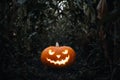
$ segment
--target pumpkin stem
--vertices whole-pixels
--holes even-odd
[[[59,47],[59,43],[57,41],[56,43],[56,47]]]

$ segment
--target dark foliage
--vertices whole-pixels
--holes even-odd
[[[120,9],[119,0],[112,0],[114,1],[107,0],[108,10],[108,14],[101,20],[97,20],[97,12],[96,7],[98,3],[98,0],[1,0],[0,3],[0,80],[57,80],[120,80],[120,30]],[[42,64],[40,60],[41,51],[45,48],[51,45],[55,45],[57,40],[61,45],[67,45],[72,47],[76,52],[76,60],[75,64],[67,68],[57,69],[50,68]]]

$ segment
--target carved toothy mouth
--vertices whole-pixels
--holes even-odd
[[[68,62],[68,61],[70,57],[69,54],[66,58],[59,61],[60,60],[55,61],[48,58],[46,58],[48,62],[49,60],[49,62],[54,64],[57,65],[55,64],[62,65],[63,65]]]

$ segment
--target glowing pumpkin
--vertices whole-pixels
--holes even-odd
[[[74,62],[76,54],[74,50],[72,48],[68,46],[59,46],[58,42],[57,44],[56,42],[56,46],[51,46],[44,49],[41,54],[41,59],[42,63],[48,66],[55,67],[66,67],[70,65]]]

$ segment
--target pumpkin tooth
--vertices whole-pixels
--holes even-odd
[[[67,56],[63,61],[63,59],[59,61],[60,60],[55,61],[48,58],[47,57],[47,61],[49,61],[51,63],[56,64],[54,65],[59,64],[57,65],[65,64],[67,61],[68,63],[68,61],[70,57],[71,56]]]

